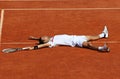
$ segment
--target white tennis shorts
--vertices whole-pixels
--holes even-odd
[[[82,47],[83,47],[83,43],[88,41],[87,37],[83,35],[81,36],[75,36],[74,38],[74,42],[75,46]]]

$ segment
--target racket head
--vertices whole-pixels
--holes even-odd
[[[2,52],[5,53],[12,53],[17,51],[17,48],[6,48],[8,49],[3,49]]]

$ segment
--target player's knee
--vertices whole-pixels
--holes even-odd
[[[88,42],[84,42],[83,45],[83,47],[88,48],[92,45]]]

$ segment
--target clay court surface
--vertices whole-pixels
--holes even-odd
[[[28,51],[24,51],[15,53],[5,54],[1,52],[0,55],[0,79],[120,79],[120,51],[119,53],[120,47],[120,11],[120,2],[119,0],[113,1],[115,0],[102,0],[98,1],[94,0],[59,0],[31,1],[11,1],[7,0],[5,1],[0,1],[0,51],[5,48],[9,48],[13,47],[14,48],[19,47],[30,46],[34,46],[35,41],[32,41],[28,40],[29,35],[30,36],[35,36],[37,37],[45,35],[53,36],[57,34],[63,34],[86,35],[93,35],[98,34],[102,31],[104,26],[107,25],[109,32],[109,38],[107,39],[102,39],[93,43],[96,45],[103,45],[106,41],[111,49],[110,53],[101,53],[91,50],[80,48],[64,47],[46,48],[38,50]]]

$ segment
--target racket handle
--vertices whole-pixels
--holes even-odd
[[[22,51],[24,49],[22,48],[17,48],[16,47],[17,51]]]

